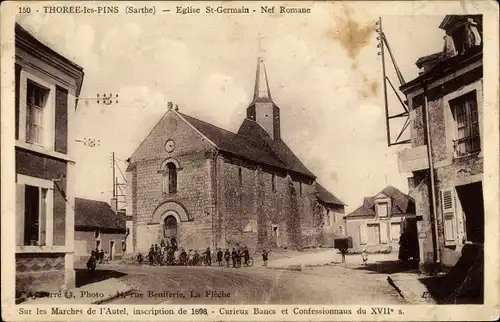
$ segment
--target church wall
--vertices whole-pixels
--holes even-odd
[[[257,226],[257,206],[255,202],[257,196],[255,166],[249,165],[235,159],[231,159],[227,157],[221,157],[221,168],[219,180],[220,201],[220,205],[223,218],[222,229],[225,233],[225,238],[220,241],[221,246],[231,248],[240,245],[244,245],[248,246],[250,250],[255,249],[257,242],[257,237],[258,233]],[[239,169],[241,169],[241,184],[240,181]]]
[[[180,247],[196,249],[204,249],[209,246],[213,247],[213,227],[215,214],[213,201],[212,184],[213,163],[211,149],[211,145],[206,141],[175,113],[171,112],[166,114],[133,156],[135,176],[136,177],[132,201],[134,205],[129,209],[135,209],[134,218],[134,244],[135,252],[147,252],[151,244],[159,244],[164,236],[164,227],[163,222],[152,222],[155,209],[165,202],[175,202],[184,208],[189,220],[178,222],[177,239]],[[179,165],[177,176],[177,193],[163,193],[163,174],[159,173],[162,163],[169,158],[174,159]],[[165,152],[164,145],[167,139],[173,139],[176,147],[172,153]]]
[[[297,196],[293,196],[290,192],[289,180],[284,173],[276,173],[272,169],[251,164],[237,158],[225,157],[221,164],[220,181],[221,220],[226,237],[219,244],[222,248],[244,245],[248,246],[252,252],[265,248],[274,248],[305,247],[318,246],[318,240],[321,234],[320,216],[315,216],[313,209],[315,201],[314,186],[302,182],[302,196],[300,196],[300,184],[296,181],[292,182]],[[273,172],[275,176],[275,186],[273,190]],[[293,202],[296,198],[296,212],[294,209]],[[241,184],[240,179],[239,169],[241,169]]]
[[[321,210],[315,209],[317,200],[316,199],[314,186],[297,180],[293,182],[296,193],[300,216],[301,247],[314,247],[319,246],[318,242],[321,232],[320,230],[321,226],[321,217],[318,212]],[[299,191],[301,190],[300,186],[302,186],[302,193]]]

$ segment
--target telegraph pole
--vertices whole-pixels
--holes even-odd
[[[112,174],[113,182],[113,200],[116,200],[116,184],[115,167],[115,154],[116,153],[112,152]]]

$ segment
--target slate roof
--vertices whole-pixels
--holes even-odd
[[[413,198],[408,195],[403,193],[396,188],[392,186],[388,186],[376,195],[382,193],[390,197],[392,202],[391,215],[404,214],[415,214],[415,203]],[[349,214],[345,216],[345,218],[364,217],[375,217],[375,203],[374,196],[370,197],[364,197],[363,205],[358,208]]]
[[[286,144],[281,140],[272,140],[262,127],[256,122],[248,119],[244,120],[238,132],[234,133],[211,124],[182,113],[178,112],[182,117],[216,145],[220,150],[257,162],[296,172],[312,178],[316,178],[302,163]]]
[[[106,202],[80,198],[75,198],[75,230],[84,229],[117,230],[122,230],[125,234],[126,223],[125,216],[119,213],[115,214],[110,205]]]
[[[318,198],[319,199],[323,202],[328,204],[332,204],[341,205],[345,206],[345,203],[344,203],[321,185],[317,182],[315,185],[316,194]]]
[[[270,148],[277,158],[287,166],[287,169],[303,174],[312,178],[316,178],[314,174],[308,170],[304,164],[300,160],[287,145],[282,139],[273,140],[261,126],[255,121],[246,118],[243,122],[238,131],[239,134],[257,141],[262,145],[266,145]]]

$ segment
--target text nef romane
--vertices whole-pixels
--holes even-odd
[[[310,13],[311,11],[311,9],[310,8],[306,8],[290,7],[280,6],[280,13],[289,14],[297,14]]]

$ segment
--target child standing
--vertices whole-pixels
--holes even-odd
[[[266,267],[267,267],[268,255],[267,251],[265,250],[263,250],[262,255],[263,260],[264,264],[262,264]]]
[[[363,265],[366,266],[367,264],[368,257],[366,249],[363,249],[362,251],[362,255]]]

